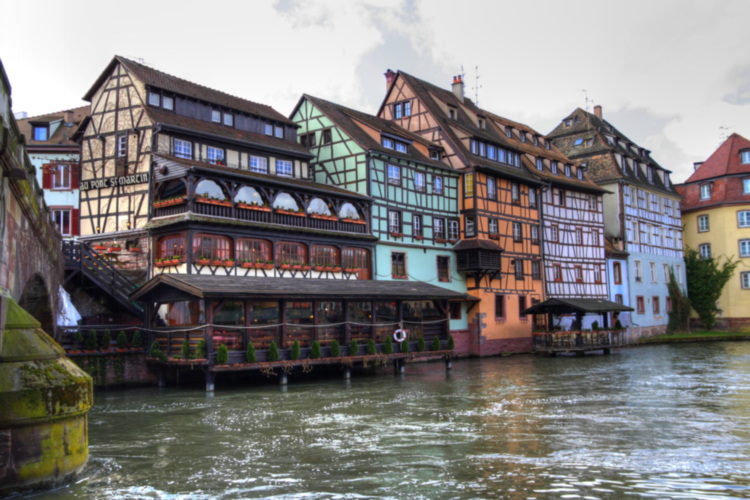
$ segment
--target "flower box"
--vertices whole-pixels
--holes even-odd
[[[342,270],[342,268],[340,267],[334,267],[330,270],[333,272],[341,272]]]
[[[118,252],[122,250],[122,247],[120,246],[111,246],[108,248],[108,252]]]
[[[392,275],[393,279],[408,279],[408,276],[406,275]]]
[[[349,273],[357,273],[361,270],[358,268],[346,268],[345,267],[344,272]]]
[[[268,263],[264,264],[260,264],[260,268],[262,269],[269,270],[273,269],[275,267],[273,263]]]
[[[345,218],[340,220],[344,221],[343,222],[359,224],[364,224],[366,223],[364,220],[360,219]]]
[[[488,235],[489,239],[499,240],[499,234],[495,233],[492,233]]]
[[[307,265],[302,265],[301,267],[300,265],[300,270],[304,271],[308,271],[311,270],[311,266]]]
[[[390,236],[395,238],[399,238],[403,236],[403,233],[397,232],[389,232]]]
[[[453,244],[457,243],[458,240],[456,239],[449,239],[448,241]]]
[[[281,209],[276,209],[276,213],[280,214],[297,216],[302,217],[304,217],[306,213],[302,212],[292,211]]]
[[[437,243],[447,243],[448,241],[447,239],[441,238],[436,238],[433,240]]]
[[[210,260],[205,258],[200,258],[196,259],[195,263],[200,266],[207,266],[210,264]]]
[[[290,270],[292,266],[288,264],[283,264],[278,266],[280,270]]]
[[[169,265],[174,266],[178,265],[181,263],[181,259],[177,258],[178,259],[172,259],[169,261]]]
[[[92,248],[97,251],[103,251],[107,250],[108,247],[105,245],[94,245]]]
[[[242,268],[254,268],[252,269],[258,268],[259,265],[257,263],[249,262],[242,262],[241,265]]]
[[[231,207],[233,206],[233,202],[228,200],[211,200],[214,205],[227,207]]]
[[[325,266],[314,266],[314,270],[317,271],[324,271],[326,269]]]
[[[234,267],[235,265],[235,261],[233,260],[225,260],[222,265],[225,267]]]
[[[335,216],[331,215],[319,214],[311,214],[310,216],[313,218],[325,220],[335,221],[339,219]]]
[[[139,247],[128,247],[128,251],[132,253],[141,253],[142,249]]]
[[[414,236],[414,240],[419,241],[421,241],[425,238],[421,235],[416,235],[418,236]]]
[[[222,266],[224,261],[222,260],[214,259],[211,261],[211,265],[218,266]]]
[[[258,205],[243,203],[245,202],[239,202],[238,204],[238,208],[249,210],[253,210],[266,212],[270,212],[271,208],[267,206]]]
[[[171,265],[171,262],[167,261],[158,261],[153,264],[157,267],[166,267]]]

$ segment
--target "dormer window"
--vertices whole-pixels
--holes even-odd
[[[233,115],[230,113],[223,113],[223,124],[227,126],[233,126]]]
[[[700,186],[700,200],[709,200],[711,197],[711,185],[710,183],[708,184],[704,184]]]
[[[274,136],[278,138],[283,138],[284,136],[284,128],[281,126],[276,125],[278,126],[274,126]]]
[[[449,117],[451,120],[455,120],[456,118],[456,109],[452,108],[449,108],[448,113]]]
[[[576,173],[577,177],[579,180],[583,180],[583,171],[580,167],[576,169]]]
[[[537,158],[536,161],[536,166],[538,170],[542,171],[544,167],[544,162],[542,158]]]
[[[381,141],[382,145],[386,148],[390,149],[394,149],[394,141],[391,139],[383,137]]]
[[[211,113],[211,121],[214,123],[221,123],[221,111],[217,110],[212,110]]]
[[[577,138],[574,142],[574,146],[578,146],[582,145],[583,141],[583,139],[581,138]]]
[[[570,165],[565,165],[565,176],[567,177],[571,177],[572,172],[571,167]]]
[[[563,121],[564,127],[568,128],[572,126],[573,124],[573,120],[571,119],[567,119]]]
[[[429,152],[430,159],[433,160],[440,160],[440,154],[437,150],[431,149]]]
[[[264,134],[267,135],[272,136],[273,134],[273,125],[268,123],[265,123],[264,126]]]
[[[551,144],[549,140],[545,140],[545,149],[550,150],[551,150]]]
[[[513,136],[513,128],[509,126],[505,128],[506,135],[508,138],[512,138]]]
[[[551,164],[551,168],[550,166],[551,171],[553,174],[557,174],[557,163],[556,161],[552,161]]]
[[[485,129],[485,120],[482,118],[478,118],[478,127],[481,129]]]
[[[750,164],[750,150],[745,150],[747,151],[742,151],[740,152],[741,162],[743,164]]]
[[[45,141],[49,139],[49,125],[34,125],[33,127],[34,141]]]
[[[407,151],[407,145],[404,143],[403,143],[396,141],[395,143],[395,147],[396,151],[404,153],[408,152]]]
[[[586,139],[584,142],[584,146],[587,147],[591,147],[593,144],[593,139]]]
[[[154,92],[149,92],[148,95],[148,104],[152,106],[159,107],[160,105],[160,96],[158,93]]]
[[[539,137],[536,135],[534,135],[533,138],[533,145],[536,147],[540,146],[539,145]]]
[[[163,96],[162,99],[162,107],[167,110],[171,110],[170,111],[174,109],[174,101],[173,97],[167,96]]]
[[[647,178],[649,182],[653,183],[654,179],[653,178],[653,167],[650,167],[650,165],[647,169]]]
[[[525,132],[521,131],[519,131],[519,137],[521,141],[521,142],[526,143],[527,141],[527,136]]]

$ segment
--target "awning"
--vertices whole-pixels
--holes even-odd
[[[522,314],[545,314],[549,313],[556,314],[590,313],[622,312],[635,310],[631,307],[604,299],[584,298],[553,298],[532,306],[524,310]]]
[[[474,301],[478,299],[465,293],[458,292],[426,283],[411,281],[390,281],[290,278],[162,274],[153,278],[129,296],[131,301],[162,302],[192,298],[236,298],[322,300],[451,300]]]

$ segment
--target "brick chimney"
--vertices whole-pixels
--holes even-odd
[[[603,119],[602,106],[600,105],[595,105],[593,109],[595,116],[596,116],[601,119]]]
[[[452,90],[454,94],[459,100],[460,102],[464,102],[464,86],[461,75],[453,76]]]
[[[64,112],[63,123],[65,124],[72,123],[73,121],[73,110],[68,110]]]
[[[694,162],[693,164],[694,168],[694,172],[695,171],[700,168],[703,164],[705,162],[701,161],[699,162]]]
[[[386,80],[386,90],[389,90],[392,83],[395,79],[397,75],[395,72],[393,72],[390,68],[384,73]]]

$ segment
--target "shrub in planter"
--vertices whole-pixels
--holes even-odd
[[[591,327],[592,331],[597,331],[601,328],[599,328],[599,323],[598,321],[594,321]]]
[[[78,331],[77,330],[74,334],[74,340],[76,348],[81,349],[84,345],[84,341],[82,332]]]
[[[617,330],[623,330],[624,328],[620,320],[618,320],[620,319],[616,320],[614,327]]]
[[[440,342],[439,338],[435,337],[432,342],[431,350],[436,351],[440,350]]]
[[[185,360],[190,359],[190,346],[189,342],[187,338],[186,337],[181,345],[181,350],[180,352],[181,358]]]
[[[279,359],[279,353],[278,348],[275,342],[271,342],[271,343],[268,350],[267,356],[267,360],[270,361],[278,361]]]
[[[331,357],[339,357],[340,355],[340,346],[338,342],[339,341],[333,340],[330,345]]]
[[[246,361],[249,363],[255,363],[257,362],[256,355],[256,350],[252,342],[250,342],[247,349],[246,354]]]
[[[401,344],[400,347],[401,353],[408,353],[409,351],[409,344],[408,340],[406,340],[400,343]]]
[[[387,336],[385,339],[383,349],[384,354],[392,354],[393,352],[393,345],[392,340],[390,336]]]
[[[109,329],[106,329],[102,338],[101,345],[102,349],[105,350],[109,350],[111,346],[111,334]]]
[[[377,353],[377,350],[376,345],[374,339],[369,339],[367,345],[367,354],[369,355],[373,355]]]
[[[292,345],[290,353],[290,358],[293,360],[298,360],[300,357],[300,348],[299,341],[295,340]]]
[[[90,330],[88,335],[84,344],[84,348],[87,350],[96,350],[97,346],[97,338],[95,330]]]
[[[417,343],[417,351],[420,352],[424,352],[426,349],[425,341],[423,337],[419,337]]]
[[[136,330],[134,334],[133,335],[131,342],[131,346],[134,348],[140,348],[142,345],[142,338],[140,330]]]
[[[216,361],[217,365],[223,365],[227,364],[228,360],[228,347],[224,344],[220,344],[217,350]]]
[[[311,347],[311,351],[310,356],[311,359],[319,359],[321,356],[321,347],[319,342],[318,341],[314,341]]]
[[[161,350],[157,341],[154,341],[151,346],[149,350],[149,355],[150,357],[159,359],[161,361],[166,361],[167,357],[165,353]]]
[[[355,356],[359,355],[359,346],[356,340],[352,340],[349,347],[349,355],[351,356]]]
[[[127,337],[124,331],[120,331],[117,336],[116,343],[118,349],[126,349],[127,347]]]
[[[448,350],[454,350],[455,346],[455,344],[454,339],[452,335],[449,335],[448,342],[448,346],[447,344]]]
[[[207,358],[207,347],[206,343],[204,339],[200,339],[196,346],[194,354],[194,359],[203,359]]]

